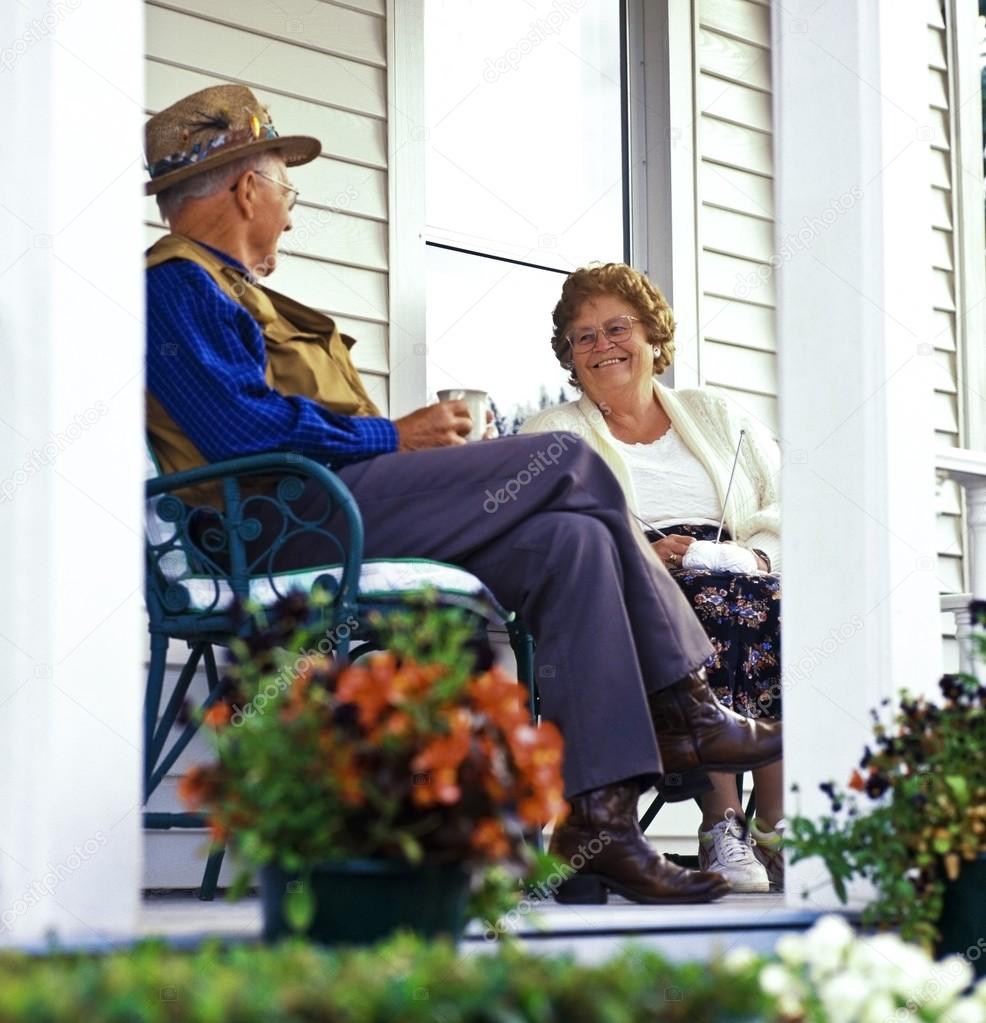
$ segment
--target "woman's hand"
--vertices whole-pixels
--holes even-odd
[[[758,571],[768,573],[771,571],[771,566],[759,552],[748,546],[739,544],[731,540],[722,542],[740,547],[751,552],[755,557]]]
[[[652,548],[665,566],[669,568],[680,568],[682,557],[694,541],[693,537],[674,535],[670,535],[652,543]]]

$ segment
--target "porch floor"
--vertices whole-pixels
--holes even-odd
[[[780,935],[806,930],[821,914],[816,910],[787,907],[783,894],[755,895],[732,894],[713,904],[670,906],[642,906],[615,897],[604,906],[567,906],[548,900],[538,903],[529,914],[518,914],[509,929],[532,951],[555,954],[568,951],[585,963],[607,958],[628,941],[654,949],[673,960],[706,959],[739,946],[770,953]],[[201,902],[189,894],[149,894],[143,900],[139,932],[144,936],[163,936],[172,944],[193,946],[208,936],[237,940],[258,940],[261,932],[261,910],[258,897],[248,897],[237,903],[226,902],[221,896],[211,903]],[[462,953],[471,954],[494,950],[495,944],[477,921],[471,925],[461,946]]]

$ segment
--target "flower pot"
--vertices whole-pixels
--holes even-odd
[[[414,866],[398,861],[355,860],[323,863],[309,869],[309,882],[314,903],[314,915],[308,928],[298,933],[292,929],[284,914],[284,901],[302,882],[302,873],[285,871],[275,865],[261,869],[261,888],[265,941],[299,933],[321,944],[371,944],[399,929],[406,929],[425,937],[446,936],[457,942],[464,931],[470,878],[467,871],[457,866]]]
[[[962,862],[958,879],[946,882],[942,914],[939,923],[941,938],[937,951],[938,957],[956,953],[966,957],[978,977],[986,976],[986,941],[984,937],[984,923],[986,919],[986,854],[980,854],[976,860]]]

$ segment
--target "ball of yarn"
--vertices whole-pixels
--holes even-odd
[[[730,543],[721,543],[717,544],[712,541],[697,540],[690,545],[682,558],[682,567],[687,570],[701,570],[741,574],[754,574],[758,572],[758,562],[754,553],[749,549]]]

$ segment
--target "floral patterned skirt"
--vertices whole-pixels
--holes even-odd
[[[671,569],[671,574],[685,594],[706,631],[715,650],[707,665],[710,686],[722,703],[749,717],[781,718],[780,611],[780,581],[777,576],[766,574],[736,574],[682,569]],[[662,528],[663,533],[691,536],[698,540],[715,540],[717,526],[678,524]],[[725,529],[721,539],[730,539]]]

